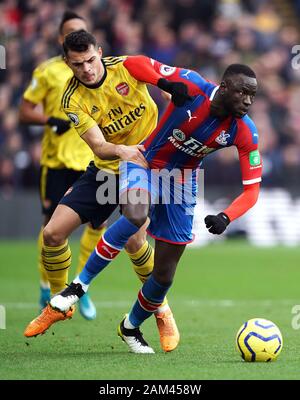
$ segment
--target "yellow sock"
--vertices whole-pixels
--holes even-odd
[[[82,235],[80,243],[80,250],[77,268],[76,271],[76,277],[81,272],[87,261],[90,255],[94,249],[100,238],[104,233],[106,229],[106,226],[102,226],[98,229],[94,229],[87,225]]]
[[[43,237],[43,229],[44,227],[42,225],[38,238],[38,267],[40,275],[40,283],[42,287],[49,287],[49,283],[46,270],[45,269],[42,261],[42,257]]]
[[[150,276],[152,272],[154,265],[154,250],[147,240],[146,240],[140,249],[135,253],[131,254],[126,251],[132,263],[133,268],[136,274],[143,284]],[[165,297],[164,302],[160,305],[159,309],[161,309],[168,304],[167,298]]]
[[[50,284],[51,294],[53,295],[57,293],[66,288],[66,284],[68,281],[68,271],[71,264],[71,251],[67,239],[66,242],[62,245],[54,247],[43,245],[42,256],[42,260],[45,268],[47,272],[48,279]]]

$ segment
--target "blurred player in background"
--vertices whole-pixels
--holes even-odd
[[[82,223],[90,221],[94,227],[106,221],[117,206],[118,200],[100,205],[96,195],[101,186],[106,184],[107,172],[109,170],[108,191],[118,193],[118,172],[120,159],[133,161],[143,165],[148,165],[136,144],[144,140],[154,129],[157,123],[157,107],[148,92],[146,84],[135,78],[131,57],[106,57],[102,59],[102,49],[98,48],[94,36],[84,31],[77,31],[66,36],[64,46],[67,63],[75,74],[67,83],[62,100],[62,105],[66,113],[73,122],[76,129],[81,138],[88,143],[95,155],[94,161],[89,166],[86,172],[64,196],[43,232],[45,254],[44,261],[53,260],[52,255],[60,254],[56,261],[67,259],[70,252],[67,242],[69,235]],[[146,222],[127,243],[126,250],[134,265],[135,271],[143,283],[151,276],[154,260],[153,250],[146,238]],[[155,312],[155,316],[160,335],[161,347],[166,351],[175,350],[179,341],[179,333],[172,312],[165,298]],[[73,310],[61,313],[48,305],[39,316],[29,324],[24,333],[27,337],[35,336],[44,332],[53,322],[68,318]],[[164,89],[172,95],[172,101],[179,106],[187,97],[185,84],[174,82]],[[108,259],[113,258],[113,253],[107,252]]]
[[[156,239],[154,268],[150,278],[145,282],[131,311],[120,323],[118,333],[133,353],[155,353],[141,335],[139,327],[160,305],[172,284],[177,265],[184,251],[186,244],[193,240],[192,227],[197,188],[196,173],[203,158],[210,153],[226,147],[234,146],[238,149],[243,185],[243,193],[238,197],[223,211],[216,215],[208,215],[205,219],[206,226],[211,234],[220,234],[224,232],[228,224],[248,211],[257,201],[261,179],[262,167],[258,147],[258,133],[255,125],[247,114],[257,92],[257,82],[255,74],[247,65],[232,64],[225,71],[219,86],[206,80],[194,71],[167,66],[143,56],[128,58],[127,65],[136,79],[158,85],[166,90],[175,82],[183,82],[188,88],[188,94],[194,96],[179,109],[170,104],[153,133],[143,142],[145,149],[144,155],[149,165],[146,169],[131,162],[121,164],[120,171],[126,170],[120,181],[121,193],[126,194],[126,202],[122,202],[122,216],[104,234],[81,273],[63,292],[52,298],[49,305],[64,312],[70,309],[87,290],[92,279],[108,265],[111,260],[107,257],[108,252],[113,253],[112,260],[116,257],[123,247],[128,237],[136,233],[146,221],[152,198],[167,201],[156,202],[150,211],[151,221],[147,232]],[[162,173],[162,181],[154,177],[162,171],[172,173],[173,179],[166,182],[170,184],[167,194]],[[190,196],[186,198],[185,187]]]
[[[31,82],[24,94],[20,107],[20,119],[22,123],[41,125],[45,126],[42,142],[42,149],[40,177],[40,195],[44,220],[38,239],[39,253],[40,288],[40,309],[44,308],[50,299],[50,285],[52,294],[57,293],[65,287],[66,280],[61,278],[61,271],[64,270],[66,276],[71,260],[71,254],[54,267],[49,264],[45,265],[44,260],[47,254],[45,249],[42,253],[42,231],[49,221],[58,203],[70,186],[82,175],[93,156],[88,146],[81,140],[61,109],[61,100],[65,84],[72,75],[72,71],[66,64],[61,55],[47,60],[41,64],[34,70]],[[104,231],[104,227],[94,229],[87,225],[81,238],[77,274],[81,270],[99,238]],[[59,29],[59,43],[62,44],[65,36],[71,32],[82,29],[87,29],[87,25],[84,19],[71,11],[66,11],[62,18]],[[94,319],[96,315],[96,309],[88,294],[81,299],[80,306],[81,314],[87,319]],[[43,107],[42,111],[38,107],[41,103]]]

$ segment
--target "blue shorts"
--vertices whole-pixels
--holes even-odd
[[[149,235],[156,239],[170,243],[177,244],[186,244],[192,242],[194,238],[192,231],[194,212],[194,208],[196,203],[197,187],[197,171],[193,170],[189,170],[184,172],[176,169],[171,171],[163,170],[154,170],[146,169],[130,162],[123,162],[120,166],[120,196],[129,194],[131,195],[130,191],[138,189],[147,191],[151,199],[150,214],[149,216],[151,221],[148,230]],[[137,191],[132,193],[133,197]]]

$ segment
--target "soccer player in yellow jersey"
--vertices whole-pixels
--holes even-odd
[[[41,170],[40,181],[40,194],[44,219],[44,227],[48,223],[60,199],[68,189],[81,175],[93,157],[91,150],[78,136],[74,128],[61,109],[61,99],[66,82],[72,75],[72,71],[64,61],[62,56],[56,56],[42,63],[34,70],[31,82],[24,94],[20,108],[20,119],[22,123],[44,125],[45,127],[42,142]],[[59,292],[66,283],[57,277],[57,272],[43,263],[42,244],[42,228],[38,241],[39,247],[40,293],[40,305],[41,309],[45,307],[50,299],[49,279],[52,294]],[[94,229],[87,225],[81,239],[80,252],[77,273],[81,270],[98,239],[104,231],[103,227]],[[67,11],[63,15],[59,30],[59,41],[61,45],[66,34],[80,29],[88,29],[85,20],[71,11]],[[94,319],[96,315],[96,309],[89,296],[85,296],[79,307],[82,315],[87,319]],[[68,264],[62,263],[60,269],[68,266],[71,260],[69,256]],[[38,104],[43,105],[43,111],[39,109]]]
[[[146,163],[140,151],[144,146],[133,146],[144,140],[157,125],[157,109],[148,92],[146,84],[134,78],[126,64],[127,57],[110,57],[102,58],[102,50],[98,48],[94,37],[86,31],[78,31],[67,35],[64,42],[64,49],[67,63],[75,74],[66,84],[62,102],[63,109],[73,123],[78,133],[94,152],[95,158],[83,175],[64,196],[43,232],[44,246],[44,263],[65,261],[70,253],[66,238],[81,224],[89,221],[94,226],[98,226],[106,220],[117,206],[117,200],[103,204],[103,196],[98,196],[103,186],[111,193],[118,193],[118,164],[120,159],[129,160],[141,164]],[[146,227],[144,226],[127,242],[126,249],[142,282],[150,276],[153,268],[153,250],[146,240]],[[179,340],[179,333],[171,310],[165,298],[165,300],[155,314],[162,350],[171,351],[177,347]],[[68,318],[73,312],[72,308],[63,314],[48,305],[41,314],[28,325],[23,335],[29,337],[44,333],[54,322]],[[185,95],[180,84],[174,83],[170,89],[173,101]]]

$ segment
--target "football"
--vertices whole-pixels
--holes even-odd
[[[244,323],[237,332],[236,339],[236,346],[238,351],[243,359],[248,362],[267,362],[276,360],[282,349],[283,343],[282,335],[278,327],[271,321],[261,318],[253,318]]]

